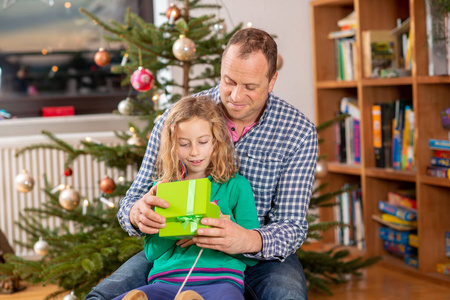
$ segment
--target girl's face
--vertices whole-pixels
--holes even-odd
[[[178,136],[177,145],[179,158],[185,163],[187,170],[187,175],[185,179],[196,179],[208,177],[206,170],[210,163],[211,156],[213,152],[213,136],[210,123],[197,117],[195,117],[187,121],[179,123],[177,128]]]

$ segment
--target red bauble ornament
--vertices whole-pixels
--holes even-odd
[[[72,169],[68,167],[64,169],[64,175],[67,177],[72,175]]]
[[[135,90],[142,92],[145,92],[151,89],[154,83],[154,77],[152,72],[151,71],[140,66],[132,75],[131,78],[131,84]]]
[[[173,24],[174,21],[178,20],[181,16],[181,12],[180,10],[175,4],[171,3],[169,8],[166,10],[165,14],[168,19],[169,19],[169,23]]]
[[[100,188],[104,193],[109,194],[110,194],[114,191],[116,186],[114,182],[109,176],[105,175],[105,176],[100,182]]]
[[[111,60],[111,57],[109,53],[102,48],[99,48],[99,51],[95,54],[94,59],[95,62],[98,66],[103,67],[109,64]]]

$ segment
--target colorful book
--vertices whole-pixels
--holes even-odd
[[[401,158],[402,154],[403,134],[405,123],[405,107],[408,106],[412,107],[412,100],[404,99],[396,99],[394,107],[394,114],[393,127],[394,125],[392,136],[393,134],[392,140],[393,138],[392,145],[392,165],[394,169],[398,170],[402,170]]]
[[[392,192],[388,192],[387,199],[389,204],[397,205],[402,206],[408,208],[417,209],[417,203],[415,199],[415,191],[413,190],[397,190],[399,191]]]
[[[413,233],[409,234],[408,239],[408,244],[413,247],[418,248],[419,248],[419,244],[418,235],[416,234],[411,234]]]
[[[409,245],[405,245],[385,240],[383,242],[384,249],[394,254],[405,256],[403,255],[415,255],[417,254],[417,250]]]
[[[382,213],[381,218],[385,221],[399,225],[409,226],[412,227],[416,227],[417,225],[417,221],[406,221],[389,214],[385,213]]]
[[[431,165],[441,167],[450,167],[450,158],[442,158],[433,156],[432,158],[431,156],[430,163]]]
[[[445,158],[450,159],[450,150],[433,150],[433,156],[439,158]]]
[[[394,216],[402,220],[407,221],[415,221],[417,218],[417,211],[415,210],[396,205],[390,204],[384,201],[379,200],[381,201],[378,202],[378,207],[381,212],[389,214]]]
[[[405,264],[415,268],[418,268],[419,266],[419,261],[417,257],[418,256],[412,256],[406,255],[404,258],[404,260]]]
[[[450,140],[446,140],[430,139],[429,141],[429,145],[430,149],[437,150],[443,150],[450,151]]]
[[[450,177],[450,168],[446,167],[431,166],[427,166],[427,175],[434,177],[442,178],[446,178],[449,179]]]
[[[389,30],[372,30],[368,31],[363,31],[362,34],[363,72],[364,78],[378,78],[380,75],[380,71],[384,69],[389,69],[397,67],[396,64],[397,43],[396,36],[392,35]]]
[[[381,239],[390,241],[405,245],[409,245],[409,238],[410,232],[406,231],[399,231],[391,228],[385,227],[380,227],[379,232],[380,237]]]
[[[385,167],[384,162],[385,161],[384,157],[384,153],[382,150],[382,134],[381,113],[382,109],[380,104],[376,104],[372,106],[372,124],[373,140],[373,144],[375,159],[375,166],[379,168],[383,168]]]
[[[450,275],[450,263],[441,263],[437,264],[437,272],[445,275]]]
[[[449,257],[450,259],[450,231],[446,231],[445,234],[445,253],[446,257]]]
[[[379,223],[388,227],[394,229],[398,231],[415,231],[417,228],[417,226],[410,226],[400,225],[390,222],[383,220],[381,216],[374,214],[373,216],[372,214],[372,219]]]

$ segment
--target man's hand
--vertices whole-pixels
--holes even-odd
[[[164,228],[166,225],[166,219],[162,216],[158,214],[154,211],[154,207],[157,206],[163,208],[168,208],[170,203],[160,198],[156,197],[156,192],[157,184],[151,188],[149,192],[147,193],[133,205],[130,211],[130,220],[132,224],[135,228],[138,228],[141,232],[149,234],[155,234],[159,232],[159,228]]]
[[[231,221],[228,216],[223,216],[219,219],[211,218],[204,218],[201,220],[201,224],[210,226],[213,228],[199,228],[197,232],[199,236],[193,237],[193,240],[199,248],[200,247],[207,248],[221,251],[230,254],[252,253],[256,253],[262,250],[262,237],[256,230],[248,230]]]

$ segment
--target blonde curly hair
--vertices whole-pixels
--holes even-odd
[[[180,161],[178,155],[177,131],[179,123],[188,121],[195,117],[205,120],[209,123],[213,137],[213,152],[211,156],[211,161],[206,171],[210,175],[215,182],[222,183],[226,182],[237,173],[238,167],[238,162],[234,147],[228,132],[223,105],[221,103],[217,104],[208,96],[187,96],[179,100],[171,109],[165,121],[161,135],[161,145],[156,164],[157,166],[157,176],[156,181],[177,181],[182,180],[182,170]]]

